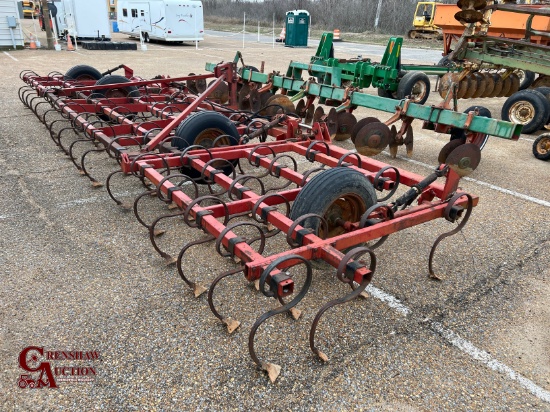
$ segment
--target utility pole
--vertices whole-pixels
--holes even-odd
[[[54,49],[54,42],[53,33],[51,27],[51,22],[49,9],[48,5],[47,0],[40,0],[40,1],[42,8],[43,18],[47,39],[47,49]]]
[[[375,31],[378,31],[379,22],[381,10],[382,2],[382,0],[379,0],[378,3],[375,19],[374,27]]]

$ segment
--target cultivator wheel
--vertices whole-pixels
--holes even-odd
[[[421,72],[410,71],[412,72],[407,72],[399,82],[396,95],[397,99],[410,98],[414,103],[421,104],[425,103],[429,96],[431,84],[427,75]]]
[[[65,74],[64,77],[65,80],[75,80],[79,82],[89,80],[97,81],[97,80],[101,79],[102,75],[98,70],[91,66],[85,65],[79,65],[71,67]]]
[[[541,135],[534,140],[533,147],[533,153],[536,158],[542,160],[550,160],[550,133],[546,133]]]
[[[523,125],[523,133],[532,133],[540,129],[546,125],[548,121],[550,113],[550,103],[543,94],[535,90],[530,89],[517,92],[508,98],[502,107],[501,115],[502,119],[511,121],[515,123]]]
[[[122,86],[114,88],[96,90],[93,94],[99,95],[109,99],[116,98],[122,98],[130,96],[135,96],[139,95],[138,88],[135,86],[130,85],[128,86]],[[100,78],[95,84],[96,86],[103,85],[119,84],[124,83],[128,83],[131,81],[123,76],[117,75],[110,75]]]
[[[290,219],[295,220],[302,216],[312,214],[323,217],[320,219],[312,217],[301,223],[301,226],[312,229],[321,238],[333,237],[345,232],[345,222],[358,222],[365,211],[376,203],[376,195],[372,184],[360,173],[353,169],[347,168],[335,168],[320,173],[311,179],[300,192],[296,198],[291,210]],[[326,221],[327,227],[322,226],[321,221]]]
[[[450,141],[458,140],[464,143],[472,143],[478,146],[482,150],[485,146],[489,138],[489,135],[484,133],[466,133],[463,129],[455,128],[451,128]],[[466,109],[462,112],[468,114],[471,112],[477,116],[483,116],[481,117],[491,118],[492,116],[491,112],[487,108],[480,106],[472,106]]]

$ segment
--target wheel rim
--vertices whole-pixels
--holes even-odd
[[[129,93],[128,92],[126,89],[121,89],[117,88],[115,89],[111,89],[107,90],[105,94],[106,98],[116,98],[127,97]]]
[[[335,200],[328,208],[323,217],[325,218],[328,224],[328,235],[321,227],[319,235],[323,238],[338,236],[346,231],[344,227],[342,227],[342,223],[347,222],[357,222],[366,210],[366,206],[362,198],[358,195],[351,193],[343,196]]]
[[[533,120],[535,114],[535,110],[534,106],[530,103],[525,101],[515,102],[510,108],[509,111],[509,117],[510,121],[520,124],[526,124]]]
[[[197,135],[195,139],[193,144],[202,146],[208,148],[212,147],[215,139],[220,136],[224,135],[224,132],[222,130],[215,128],[208,128],[203,131]],[[230,146],[231,144],[230,138],[228,136],[224,136],[216,142],[216,146]]]
[[[541,139],[537,144],[536,147],[537,152],[542,155],[546,155],[550,153],[550,137],[549,137]]]
[[[75,80],[78,81],[86,81],[91,80],[95,81],[98,80],[94,77],[90,75],[86,74],[82,74],[82,75],[76,77]]]
[[[412,100],[415,102],[419,102],[423,100],[426,95],[427,91],[427,87],[425,83],[422,81],[417,81],[413,86],[411,92]]]

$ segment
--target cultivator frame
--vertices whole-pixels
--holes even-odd
[[[267,117],[237,109],[238,85],[255,83],[265,90],[302,93],[311,105],[318,96],[339,102],[341,109],[351,112],[357,105],[394,113],[389,122],[403,121],[398,134],[406,135],[414,118],[423,119],[426,127],[444,131],[452,128],[466,128],[472,135],[489,133],[504,138],[517,138],[522,127],[499,121],[450,111],[439,106],[425,107],[403,100],[397,104],[394,100],[363,94],[352,88],[343,89],[300,79],[302,68],[295,65],[288,76],[258,73],[246,68],[237,71],[237,62],[243,58],[238,53],[234,62],[206,65],[212,74],[170,78],[162,76],[149,80],[137,77],[124,65],[127,80],[98,85],[87,79],[68,80],[58,72],[42,77],[28,70],[20,75],[27,84],[19,90],[20,99],[47,127],[54,142],[68,154],[79,170],[97,187],[103,185],[86,170],[85,159],[88,153],[104,151],[120,165],[105,180],[109,195],[119,206],[132,207],[117,198],[111,189],[112,179],[118,174],[137,177],[146,190],[134,200],[133,208],[138,221],[148,230],[153,247],[168,264],[176,264],[179,274],[197,297],[207,291],[210,310],[233,332],[240,323],[220,312],[214,301],[215,288],[224,278],[241,273],[266,296],[278,300],[281,306],[258,317],[249,334],[249,350],[253,361],[275,381],[280,371],[279,365],[259,359],[254,344],[258,328],[272,316],[289,311],[297,319],[301,313],[296,307],[306,294],[313,280],[312,260],[324,261],[336,269],[337,279],[351,287],[351,292],[322,306],[315,316],[310,329],[310,349],[323,361],[328,360],[316,341],[317,326],[325,311],[361,295],[371,280],[376,268],[375,251],[390,234],[440,218],[459,223],[453,230],[438,237],[432,247],[428,261],[429,275],[437,279],[432,264],[435,250],[440,241],[462,229],[479,199],[458,189],[460,177],[474,170],[479,162],[479,149],[473,143],[453,142],[446,145],[432,173],[425,178],[331,144],[331,125],[324,116],[307,126],[296,115],[280,111]],[[190,247],[214,241],[216,251],[222,256],[235,259],[237,267],[219,275],[206,287],[191,279],[182,264],[183,257]],[[206,234],[204,238],[185,244],[176,258],[163,251],[157,243],[159,221],[182,216],[186,225]],[[239,136],[209,133],[216,128],[209,123],[203,125],[208,134],[200,133],[202,146],[177,134],[181,126],[199,123],[205,116],[215,122],[222,118],[234,126]],[[140,213],[140,202],[152,193],[171,210],[149,223]],[[284,236],[289,249],[264,257],[264,246],[280,233]],[[82,141],[94,144],[78,160],[74,155],[73,147]],[[306,277],[301,286],[296,286],[293,276],[302,267]],[[320,209],[294,216],[298,204],[307,209],[312,205]],[[312,162],[312,169],[301,171],[296,158]],[[335,191],[335,196],[315,201],[318,188],[320,193]],[[252,237],[238,234],[244,226],[258,234]],[[268,188],[263,183],[268,178],[284,184]],[[77,137],[67,144],[64,132],[73,131]],[[255,173],[244,173],[241,164],[244,160]],[[209,189],[206,195],[199,195],[201,187]],[[360,188],[344,186],[356,181]],[[378,199],[374,190],[386,192]],[[368,247],[363,244],[377,239],[374,244]],[[39,110],[43,103],[52,109]]]

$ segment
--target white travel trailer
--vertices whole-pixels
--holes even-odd
[[[203,10],[202,2],[198,0],[151,0],[147,1],[125,0],[117,0],[117,22],[119,31],[132,37],[140,38],[140,30],[145,41],[156,40],[175,42],[192,41],[202,41],[204,33]]]
[[[92,40],[97,39],[110,40],[111,36],[107,5],[106,1],[74,0],[54,0],[47,2],[51,5],[55,6],[55,13],[51,13],[55,21],[58,36],[63,37],[68,30],[73,38],[76,32],[76,40]]]

